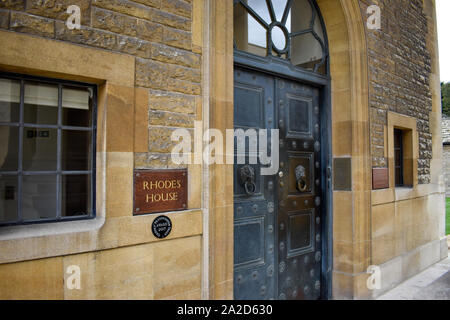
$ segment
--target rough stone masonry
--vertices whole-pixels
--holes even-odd
[[[174,165],[169,162],[172,143],[170,139],[172,131],[178,128],[193,128],[197,109],[196,102],[201,94],[201,48],[192,44],[192,26],[193,0],[13,0],[0,0],[0,28],[33,35],[135,56],[135,87],[148,90],[149,122],[149,152],[135,154],[135,168],[164,168]],[[66,11],[69,5],[78,5],[81,11],[81,29],[70,29],[65,26],[69,15]]]
[[[195,98],[201,94],[201,49],[192,45],[192,0],[58,0],[0,0],[0,28],[104,49],[136,56],[136,67],[135,86],[149,89],[150,101],[149,119],[151,126],[149,130],[150,145],[149,152],[136,154],[136,167],[169,167],[170,135],[173,129],[179,127],[192,128],[195,118]],[[425,43],[428,29],[422,0],[360,0],[361,11],[364,18],[368,6],[375,4],[381,8],[382,21],[381,30],[366,30],[369,58],[369,92],[372,165],[379,168],[387,167],[388,163],[385,154],[385,127],[387,123],[387,112],[391,111],[417,118],[419,138],[418,179],[420,184],[430,183],[430,162],[432,155],[432,140],[429,120],[432,106],[430,90],[431,57]],[[79,6],[82,13],[81,30],[70,30],[64,26],[68,15],[65,10],[71,4]]]
[[[426,16],[423,10],[423,0],[360,0],[362,15],[366,16],[367,7],[374,4],[380,6],[382,23],[380,30],[370,30],[366,29],[369,60],[369,99],[371,116],[370,120],[372,163],[372,167],[383,168],[388,167],[388,162],[385,156],[385,127],[387,123],[387,112],[391,111],[416,118],[419,137],[418,184],[430,184],[430,163],[432,156],[432,138],[430,128],[430,113],[432,109],[432,100],[430,90],[431,56],[426,46],[426,40],[428,29]]]

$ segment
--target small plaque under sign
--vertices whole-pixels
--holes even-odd
[[[384,189],[390,188],[389,187],[389,169],[387,168],[374,168],[373,167],[372,172],[373,190]]]
[[[187,210],[187,197],[188,193],[187,176],[187,169],[180,170],[135,170],[134,175],[134,214],[137,215],[162,212],[183,210]]]
[[[153,221],[152,226],[152,232],[154,236],[160,239],[166,238],[170,233],[172,229],[172,223],[170,219],[166,216],[159,216]]]

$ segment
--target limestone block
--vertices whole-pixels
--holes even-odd
[[[0,265],[0,299],[51,299],[63,299],[63,270],[62,257],[45,259],[16,263]]]
[[[173,91],[183,93],[194,95],[200,95],[202,91],[201,85],[196,83],[193,83],[188,81],[171,78],[169,78],[168,81],[167,88],[169,91]]]
[[[194,126],[195,115],[168,112],[160,111],[150,111],[149,117],[150,121],[150,125],[156,125],[174,127],[184,127],[193,128]]]
[[[116,50],[118,46],[118,36],[114,34],[96,29],[88,28],[83,26],[79,29],[75,29],[71,30],[66,27],[65,23],[60,21],[55,21],[56,35],[56,39],[62,40],[84,45],[97,47],[110,50]]]
[[[92,27],[107,30],[113,32],[131,36],[136,38],[137,32],[137,19],[126,15],[116,13],[116,12],[101,9],[94,7],[92,9]]]
[[[159,89],[163,90],[167,89],[168,76],[168,70],[166,65],[161,63],[149,60],[136,59],[136,85],[138,86],[150,88],[155,89]]]
[[[189,18],[191,17],[192,9],[192,5],[189,3],[184,2],[186,1],[176,0],[163,0],[161,4],[161,9],[175,14]]]
[[[92,5],[101,8],[106,9],[125,14],[139,18],[150,20],[152,19],[152,10],[147,6],[130,1],[126,0],[92,0]]]
[[[184,292],[192,291],[196,289],[200,289],[201,283],[201,237],[191,237],[189,238],[158,242],[154,246],[153,252],[154,260],[154,299],[160,299],[178,295]]]
[[[134,133],[134,152],[148,152],[148,143],[149,109],[149,93],[147,89],[135,88],[134,125],[135,128]]]
[[[106,150],[116,152],[132,152],[134,147],[132,142],[134,137],[134,88],[120,86],[108,85],[107,90],[107,101],[106,112],[107,116],[106,129]]]
[[[9,12],[7,11],[0,11],[0,28],[4,29],[8,29],[9,27]]]
[[[185,68],[181,68],[150,60],[136,59],[136,85],[159,90],[165,90],[194,95],[199,95],[201,92],[201,85],[197,83],[193,83],[189,81],[183,80],[185,78],[192,79],[198,77],[198,72],[190,73],[191,70]],[[180,77],[180,79],[171,77]],[[170,71],[175,70],[175,73]]]
[[[0,8],[3,8],[17,10],[24,10],[25,5],[25,1],[23,0],[1,0],[0,3]]]
[[[101,251],[90,253],[69,256],[63,257],[64,270],[73,265],[79,266],[81,273],[81,287],[79,290],[75,289],[68,289],[66,284],[64,287],[64,299],[153,299],[153,245],[149,244],[141,245]],[[65,273],[65,283],[67,282],[69,274]]]
[[[151,58],[158,61],[172,63],[194,68],[200,68],[201,64],[201,55],[193,53],[189,51],[175,48],[162,44],[153,44],[151,54]]]
[[[157,110],[161,110],[173,112],[184,113],[188,113],[190,114],[195,113],[196,109],[195,100],[194,96],[178,93],[165,92],[165,91],[150,90],[149,95],[149,99],[150,109]]]
[[[168,65],[168,71],[171,77],[176,79],[189,81],[199,83],[201,82],[201,73],[200,69],[189,68],[181,66],[175,65]]]
[[[18,12],[11,12],[11,18],[10,27],[13,31],[31,34],[47,37],[53,38],[55,34],[55,26],[53,21],[45,18],[41,18],[33,16]]]
[[[191,50],[192,46],[192,34],[189,32],[184,31],[171,28],[167,27],[165,27],[163,31],[163,37],[162,41],[164,44],[184,49],[189,50]]]
[[[187,18],[172,14],[168,12],[154,9],[153,12],[152,20],[155,22],[172,27],[178,29],[187,31],[191,31],[191,28],[192,24],[190,18]]]
[[[149,130],[149,151],[152,152],[162,153],[166,153],[170,154],[174,146],[179,143],[171,140],[171,134],[175,129],[171,128],[161,127],[151,127]],[[190,132],[191,136],[193,136],[193,132]],[[192,146],[191,149],[192,151]]]
[[[157,8],[160,8],[161,6],[161,2],[165,0],[135,0],[133,1],[144,5],[145,5]]]

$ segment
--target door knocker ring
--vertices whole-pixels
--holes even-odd
[[[298,166],[297,166],[295,170],[296,182],[296,188],[301,192],[305,192],[307,189],[306,172],[304,167],[300,165]]]
[[[255,194],[256,191],[255,176],[254,168],[248,165],[246,165],[242,167],[241,166],[240,173],[241,182],[244,187],[246,194],[250,196]]]

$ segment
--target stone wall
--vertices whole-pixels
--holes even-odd
[[[381,30],[366,30],[369,59],[369,94],[371,118],[371,136],[372,166],[378,168],[384,168],[388,167],[385,142],[386,138],[387,112],[391,111],[416,118],[419,137],[418,184],[430,184],[430,163],[432,156],[432,139],[429,122],[432,103],[430,88],[431,57],[426,45],[428,28],[422,0],[360,0],[361,8],[363,17],[367,17],[367,7],[374,4],[379,6],[381,10]]]
[[[164,168],[170,165],[169,161],[171,132],[178,127],[193,128],[201,89],[201,47],[192,43],[193,34],[192,30],[193,0],[64,0],[60,1],[50,0],[1,0],[0,5],[0,28],[47,38],[59,40],[135,56],[135,86],[146,90],[149,97],[149,149],[135,154],[135,165],[139,168]],[[81,30],[70,30],[65,24],[69,16],[66,12],[68,5],[78,5],[81,10]]]
[[[201,165],[191,165],[188,169],[188,210],[168,213],[175,227],[166,239],[157,239],[150,233],[154,215],[133,216],[133,170],[137,168],[165,168],[169,166],[170,136],[174,128],[193,128],[195,119],[201,118],[201,69],[202,63],[201,18],[199,0],[0,0],[0,66],[2,70],[77,81],[89,81],[98,84],[97,125],[97,145],[96,216],[95,220],[12,227],[9,238],[5,228],[0,235],[0,299],[201,299],[202,214],[201,207]],[[81,290],[71,290],[64,284],[67,280],[67,267],[71,265],[78,265],[81,269]],[[66,26],[67,12],[68,5],[78,5],[81,10],[81,30],[71,30]],[[228,291],[216,297],[222,298],[228,295]]]

